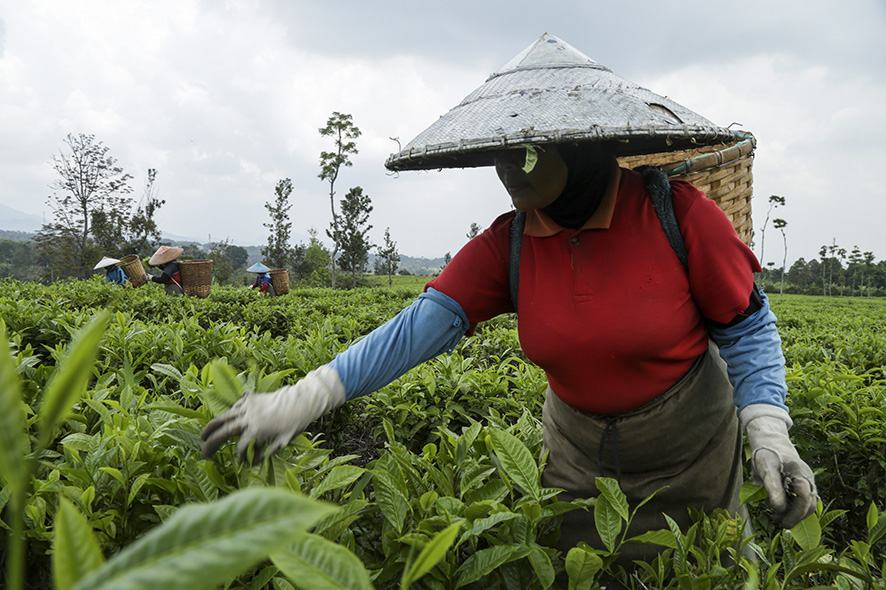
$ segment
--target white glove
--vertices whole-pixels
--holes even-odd
[[[740,412],[740,421],[747,435],[752,452],[751,462],[755,483],[764,487],[768,493],[769,503],[775,514],[774,520],[786,529],[793,527],[816,510],[818,498],[812,470],[800,458],[788,435],[792,422],[787,412],[782,408],[767,404],[751,404]]]
[[[255,441],[253,464],[259,463],[264,456],[268,456],[285,446],[312,422],[327,412],[342,405],[346,399],[345,391],[338,374],[334,369],[324,365],[309,373],[294,385],[282,388],[272,393],[260,394],[245,392],[231,409],[211,420],[201,432],[201,437],[205,442],[202,455],[210,458],[228,439],[239,436],[237,451],[242,461],[247,461],[247,452],[251,442]]]

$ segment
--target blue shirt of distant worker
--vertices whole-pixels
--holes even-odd
[[[119,285],[123,285],[126,280],[126,276],[123,271],[120,267],[115,265],[107,268],[106,273],[107,282]]]

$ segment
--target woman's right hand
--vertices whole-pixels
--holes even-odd
[[[325,365],[309,373],[295,385],[282,388],[272,393],[259,394],[247,392],[227,411],[211,420],[201,432],[201,437],[205,442],[202,453],[207,458],[213,456],[221,446],[231,438],[238,437],[237,451],[242,461],[247,461],[249,447],[254,440],[255,444],[252,465],[258,464],[265,457],[284,447],[312,422],[327,412],[342,405],[347,397],[337,371]]]

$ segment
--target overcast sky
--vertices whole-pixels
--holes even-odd
[[[511,205],[492,168],[389,174],[383,166],[387,156],[412,139],[546,31],[557,36],[621,76],[668,97],[725,127],[735,121],[758,137],[754,174],[754,226],[761,227],[771,194],[784,196],[787,204],[773,215],[787,220],[788,260],[816,258],[820,246],[834,241],[849,251],[855,246],[886,259],[886,182],[876,179],[886,163],[886,3],[882,0],[746,0],[739,2],[632,0],[522,1],[376,1],[0,0],[0,204],[50,219],[46,201],[55,176],[50,163],[67,134],[94,134],[133,178],[134,198],[142,196],[149,167],[158,169],[158,196],[167,202],[158,215],[163,231],[203,241],[229,239],[240,245],[266,244],[266,209],[279,179],[292,179],[293,241],[306,241],[309,227],[323,235],[331,219],[327,185],[318,178],[320,151],[333,148],[318,132],[333,111],[349,113],[362,132],[352,167],[343,169],[337,184],[338,198],[357,185],[373,199],[371,240],[380,244],[387,226],[403,255],[437,257],[463,246],[472,221],[485,227]],[[764,262],[782,262],[782,237],[769,225]]]

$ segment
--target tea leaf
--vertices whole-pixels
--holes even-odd
[[[70,590],[84,575],[101,567],[104,561],[96,536],[85,517],[64,497],[60,497],[58,510],[55,515],[53,551],[53,579],[56,590]]]
[[[25,456],[29,451],[29,440],[24,427],[25,421],[21,397],[21,383],[18,377],[7,337],[5,323],[0,319],[0,475],[13,490],[21,489],[25,484],[26,471]]]
[[[438,533],[426,544],[416,559],[405,572],[401,581],[401,590],[407,590],[412,583],[426,574],[444,558],[455,539],[462,524],[454,523]]]
[[[555,571],[550,557],[538,546],[534,546],[528,557],[531,565],[543,588],[548,588],[552,587],[555,579]]]
[[[367,572],[358,558],[346,548],[317,535],[302,533],[285,550],[272,553],[271,558],[275,565],[300,588],[309,588],[313,590],[370,590],[372,586]]]
[[[160,363],[155,363],[150,366],[152,371],[172,378],[177,381],[181,381],[183,377],[180,371],[173,366],[168,364]]]
[[[342,488],[347,486],[354,482],[362,476],[365,470],[359,467],[350,465],[340,465],[331,469],[324,479],[315,487],[310,492],[311,498],[318,498],[324,493]]]
[[[244,388],[233,369],[224,360],[218,360],[211,363],[210,368],[210,373],[212,381],[215,387],[213,393],[216,394],[209,399],[217,398],[221,400],[222,404],[222,408],[218,408],[218,404],[211,404],[210,407],[214,414],[218,414],[220,409],[225,409],[233,405],[240,398]]]
[[[261,559],[289,544],[316,521],[338,509],[282,490],[267,488],[252,488],[233,493],[217,503],[185,506],[176,512],[161,526],[157,527],[110,559],[104,566],[81,579],[74,590],[153,590],[160,587],[166,590],[189,590],[214,588],[258,563]]]
[[[602,495],[607,499],[622,519],[627,522],[629,518],[629,509],[626,496],[620,488],[618,483],[615,479],[606,477],[598,477],[595,482]]]
[[[610,552],[614,551],[616,538],[621,531],[623,520],[608,498],[600,495],[594,507],[594,518],[597,531],[601,539],[605,546]]]
[[[531,548],[524,545],[496,545],[479,551],[468,557],[457,571],[458,580],[455,588],[460,588],[478,580],[504,564],[524,557],[531,552]]]
[[[565,567],[570,581],[570,588],[585,590],[590,589],[595,576],[603,567],[603,563],[601,557],[588,551],[579,547],[573,547],[569,551],[566,557]]]
[[[637,536],[627,539],[627,541],[645,544],[652,544],[672,548],[677,548],[678,544],[673,533],[669,530],[660,530],[649,531]]]
[[[539,471],[535,460],[524,444],[516,437],[506,432],[495,429],[489,429],[493,448],[507,476],[527,494],[538,502],[540,494]]]
[[[821,527],[817,516],[813,513],[804,519],[799,523],[790,529],[792,536],[801,548],[807,551],[818,546],[821,540]]]
[[[390,522],[398,534],[402,534],[409,507],[407,495],[395,478],[388,472],[377,470],[373,472],[373,481],[375,488],[377,502],[384,515]]]
[[[874,528],[878,520],[878,510],[875,503],[872,502],[869,506],[868,512],[866,514],[866,521],[867,527],[869,531]]]
[[[741,504],[747,504],[765,499],[768,495],[764,487],[745,481],[740,488],[740,500]]]
[[[75,334],[64,357],[59,363],[58,368],[45,389],[44,396],[38,415],[41,445],[42,449],[46,447],[54,431],[70,411],[74,403],[82,396],[93,373],[93,369],[98,353],[99,345],[109,318],[109,312],[101,309],[89,323]]]

